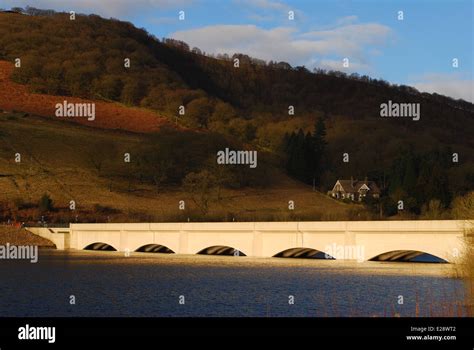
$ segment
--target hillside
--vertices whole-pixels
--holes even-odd
[[[96,222],[185,221],[220,220],[229,221],[262,220],[321,219],[332,220],[344,218],[367,218],[368,213],[359,205],[343,204],[311,190],[311,188],[288,178],[270,166],[261,165],[268,171],[276,171],[272,183],[264,186],[257,182],[245,187],[236,187],[238,180],[231,180],[235,188],[222,187],[219,194],[214,190],[209,193],[209,210],[204,214],[196,204],[201,202],[192,193],[172,183],[174,176],[182,176],[200,166],[200,156],[208,154],[207,136],[196,141],[197,135],[173,137],[164,131],[159,134],[161,142],[148,135],[96,129],[33,116],[26,117],[22,114],[2,113],[0,117],[0,221],[9,219],[34,223],[43,215],[48,222]],[[157,143],[156,148],[169,147],[174,148],[176,161],[171,168],[171,172],[163,183],[154,182],[147,177],[148,169],[143,163],[143,155],[150,155],[140,145]],[[195,149],[194,153],[178,146],[181,137],[185,137]],[[41,197],[47,194],[52,201],[51,208],[41,208]],[[122,153],[125,149],[131,152],[133,161],[129,165],[123,162]],[[287,208],[289,199],[295,201],[296,207],[292,213]],[[15,152],[22,154],[22,163],[14,163]],[[185,158],[188,154],[194,156],[197,164],[193,164]],[[76,201],[76,211],[69,210],[70,200]],[[178,205],[181,200],[185,200],[185,210],[179,210]],[[186,166],[191,168],[179,170]]]
[[[470,103],[434,94],[421,93],[410,87],[392,85],[380,79],[321,70],[309,71],[304,67],[292,67],[284,62],[266,62],[237,53],[232,56],[209,57],[184,43],[169,39],[159,39],[129,23],[92,16],[78,16],[71,22],[67,14],[51,14],[44,16],[0,14],[0,60],[7,61],[0,64],[0,107],[8,111],[23,111],[35,115],[52,116],[52,103],[67,99],[73,101],[95,101],[99,114],[94,126],[101,128],[157,134],[140,143],[139,160],[140,171],[128,175],[119,169],[113,175],[128,179],[128,185],[165,186],[181,192],[186,186],[186,176],[191,173],[200,173],[205,180],[207,173],[215,173],[215,151],[227,147],[258,150],[263,160],[256,171],[240,168],[226,169],[222,187],[242,194],[245,189],[260,190],[265,185],[273,186],[288,175],[307,191],[313,183],[323,194],[340,178],[369,178],[377,182],[384,193],[379,203],[366,203],[375,216],[381,212],[389,216],[397,214],[397,201],[403,200],[409,213],[418,216],[433,203],[440,202],[441,209],[449,208],[452,199],[474,189],[474,106]],[[421,120],[415,121],[410,118],[380,118],[380,105],[389,101],[420,104]],[[163,126],[176,124],[186,131],[167,134],[163,142]],[[21,67],[12,69],[12,62],[21,58]],[[185,108],[184,116],[177,114],[181,106]],[[234,58],[239,58],[239,68],[234,67]],[[287,114],[290,106],[294,108],[294,115]],[[172,158],[163,149],[175,152]],[[47,132],[34,129],[23,132]],[[349,156],[350,161],[343,161],[343,155]],[[51,119],[57,128],[64,128]],[[12,147],[16,147],[16,141],[12,139]],[[129,58],[130,66],[123,64]],[[323,145],[316,151],[315,145]]]
[[[17,228],[10,226],[0,225],[0,245],[6,245],[8,242],[10,245],[23,246],[28,245],[32,246],[37,246],[40,248],[55,248],[55,245],[50,241],[21,228]]]
[[[99,128],[124,130],[136,132],[156,132],[165,126],[170,127],[175,127],[168,120],[149,110],[128,107],[115,103],[100,101],[94,101],[66,96],[57,96],[42,94],[35,94],[31,93],[27,86],[15,83],[11,79],[11,74],[14,69],[14,65],[10,62],[0,61],[0,109],[11,111],[20,111],[47,117],[55,118],[55,105],[66,100],[69,103],[95,103],[96,115],[94,121],[89,121],[84,118],[64,118],[65,121],[81,123],[81,124]]]

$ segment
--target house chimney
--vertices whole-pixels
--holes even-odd
[[[368,178],[366,175],[364,181],[367,185],[368,183]]]
[[[352,175],[351,178],[351,187],[354,187],[354,180]]]

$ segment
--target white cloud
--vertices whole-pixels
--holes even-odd
[[[3,0],[1,6],[6,8],[15,7],[25,7],[28,5],[38,8],[45,9],[53,9],[59,11],[68,11],[73,10],[79,13],[92,13],[107,17],[120,17],[126,15],[135,14],[144,11],[156,9],[171,8],[188,5],[195,0],[106,0],[70,0],[66,1],[62,0]]]
[[[286,11],[290,9],[290,7],[284,3],[279,1],[269,0],[236,0],[237,3],[240,3],[249,6],[265,10],[277,10]]]
[[[236,5],[252,12],[247,16],[250,20],[259,22],[273,20],[281,22],[288,22],[289,10],[294,11],[294,18],[293,22],[301,22],[307,19],[304,12],[281,1],[271,0],[232,0]]]
[[[416,88],[421,92],[436,93],[452,97],[456,99],[460,98],[470,102],[474,102],[474,79],[467,79],[460,74],[446,74],[432,73],[430,74],[426,74],[413,80],[409,85],[411,85]]]
[[[370,71],[371,69],[369,65],[365,63],[355,63],[349,62],[349,67],[343,67],[343,61],[341,60],[321,59],[323,60],[315,61],[314,63],[317,67],[328,70],[332,70],[344,72],[349,73],[363,71]]]
[[[336,21],[337,26],[338,25],[345,25],[352,24],[356,22],[357,22],[358,18],[357,16],[353,15],[349,16],[348,16],[340,18]]]
[[[353,24],[345,25],[328,30],[314,31],[302,34],[302,37],[308,39],[321,42],[328,46],[328,50],[341,54],[353,59],[363,60],[366,54],[363,49],[366,47],[373,47],[382,46],[390,36],[391,30],[389,27],[375,23],[367,23],[365,24]]]
[[[251,14],[247,16],[249,17],[248,18],[254,21],[260,22],[263,21],[269,21],[274,20],[274,16],[270,15],[269,15]]]
[[[244,53],[256,58],[267,60],[286,61],[294,65],[308,65],[326,59],[327,63],[331,60],[348,57],[353,67],[368,68],[369,55],[368,51],[376,46],[380,47],[387,41],[391,34],[390,28],[376,23],[369,23],[365,24],[352,24],[340,26],[330,30],[314,31],[303,33],[298,32],[296,28],[283,26],[270,29],[264,29],[254,25],[216,25],[175,32],[170,36],[176,39],[185,41],[192,46],[196,46],[207,52],[216,54],[221,53]]]

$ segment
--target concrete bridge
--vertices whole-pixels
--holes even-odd
[[[449,262],[455,261],[464,251],[465,221],[443,220],[440,221],[353,221],[331,222],[274,222],[228,223],[148,223],[126,224],[71,224],[69,229],[43,228],[29,228],[30,231],[54,242],[58,249],[85,249],[114,250],[128,252],[138,251],[172,253],[180,254],[217,253],[263,257],[283,256],[288,257],[310,257],[331,258],[347,260],[406,260],[427,253]]]

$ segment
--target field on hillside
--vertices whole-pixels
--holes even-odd
[[[313,192],[310,186],[303,185],[279,173],[270,187],[262,188],[221,189],[219,195],[210,199],[209,210],[205,215],[198,208],[194,198],[179,185],[164,185],[158,188],[133,176],[133,151],[147,140],[144,135],[106,130],[100,130],[44,118],[3,112],[0,116],[0,201],[4,214],[8,212],[12,219],[34,222],[38,220],[41,214],[38,208],[38,203],[43,195],[48,194],[53,202],[53,210],[45,214],[46,220],[60,222],[107,221],[138,222],[142,221],[221,220],[307,220],[368,219],[368,214],[360,205],[339,203],[318,192]],[[132,163],[124,164],[122,154],[128,151],[132,153]],[[76,211],[69,210],[70,200],[76,201]],[[288,203],[291,199],[295,204],[295,211],[288,210]],[[185,200],[185,210],[179,210],[178,205],[181,200]],[[21,154],[21,162],[15,163],[15,153]]]
[[[174,127],[174,124],[170,123],[168,119],[152,111],[140,108],[131,108],[115,103],[100,101],[95,101],[66,96],[59,96],[31,93],[26,85],[19,84],[11,81],[10,76],[15,68],[12,63],[4,61],[0,61],[0,108],[9,111],[20,111],[42,116],[57,118],[55,115],[55,107],[58,102],[62,104],[65,100],[69,103],[95,103],[96,113],[95,120],[89,121],[85,118],[61,118],[64,120],[98,128],[127,130],[134,132],[153,132],[161,129],[163,126]]]

